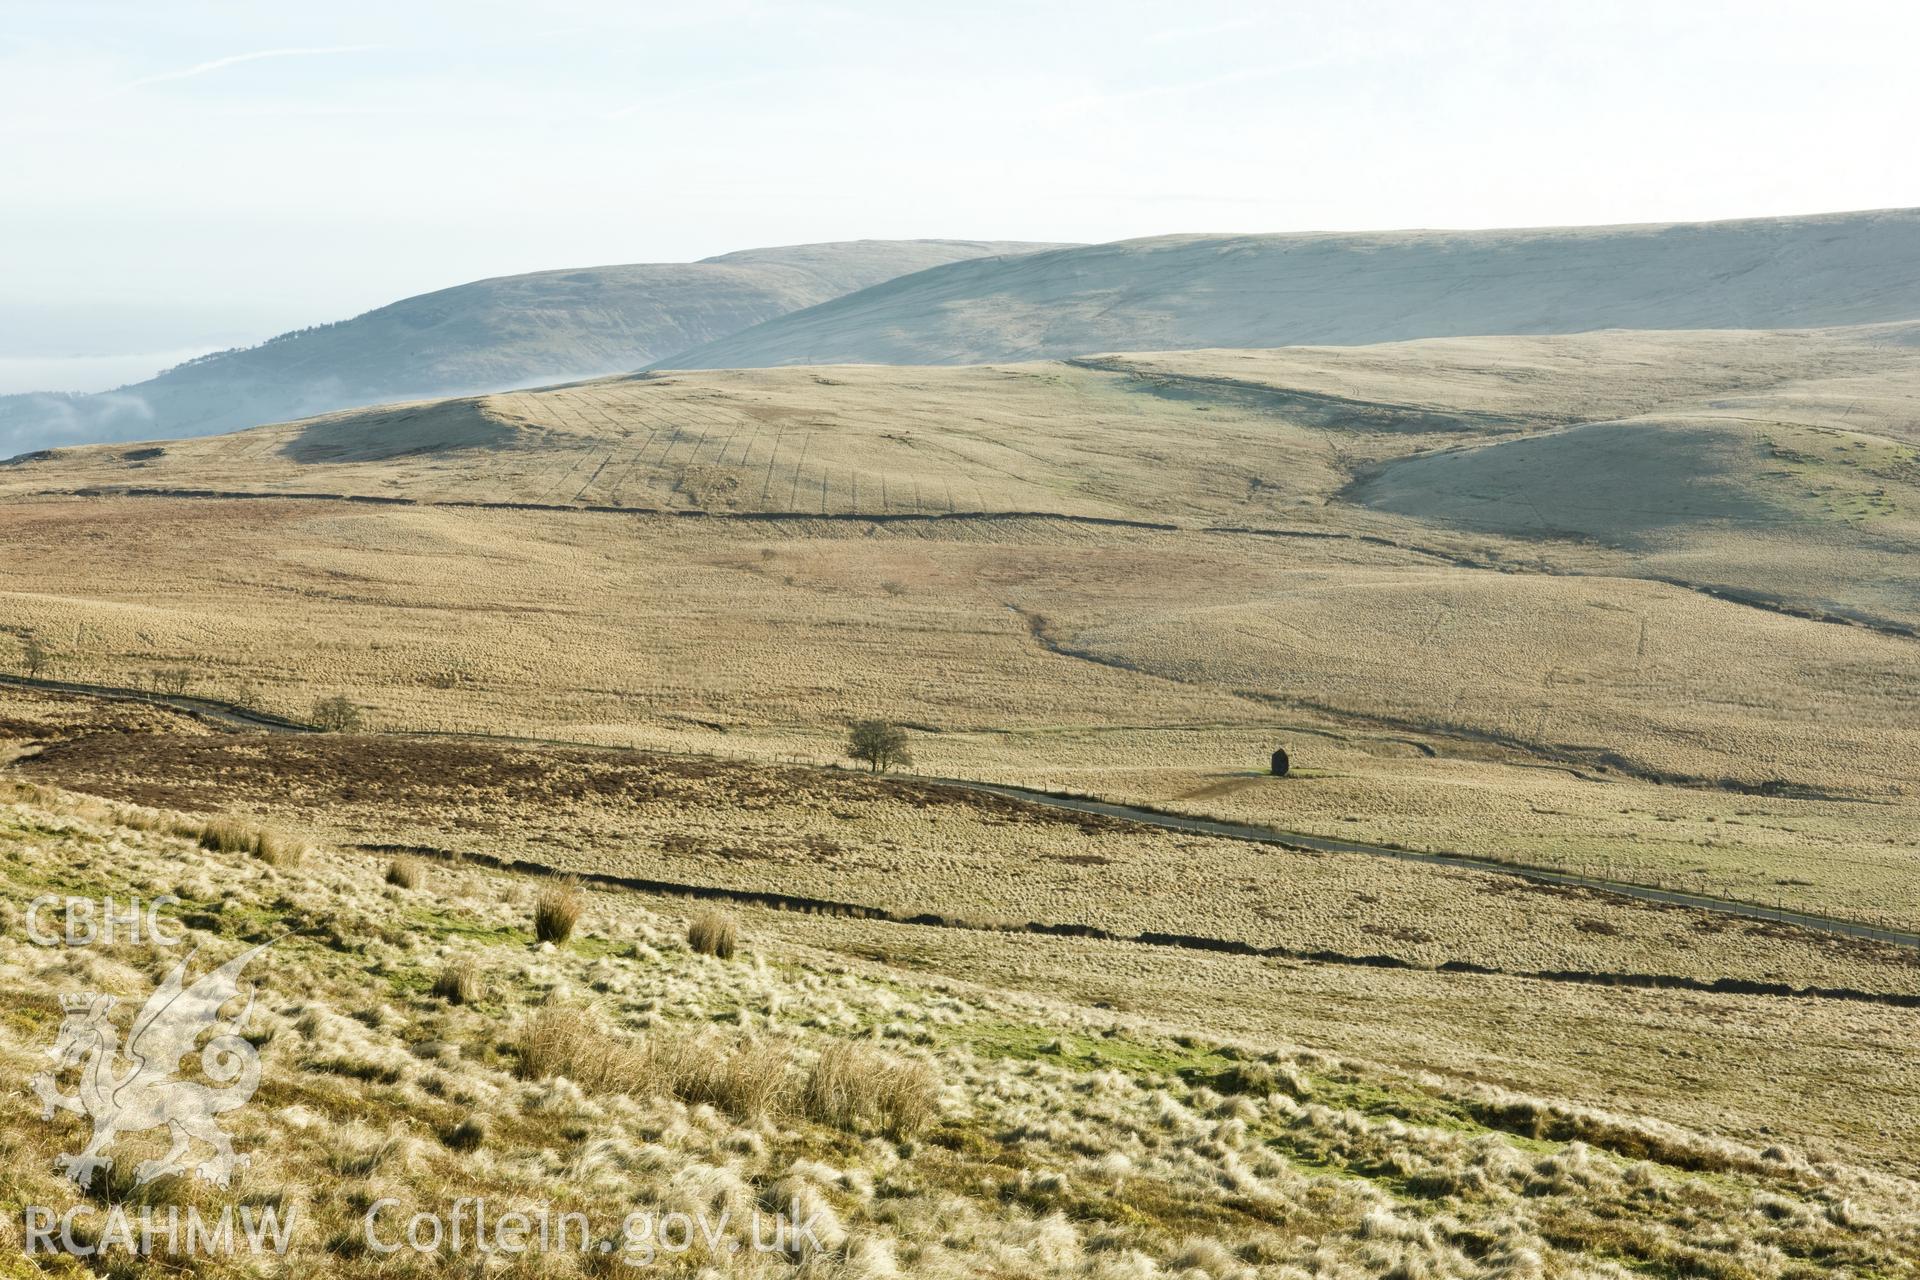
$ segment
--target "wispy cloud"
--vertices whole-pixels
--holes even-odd
[[[316,47],[300,47],[257,50],[223,57],[178,70],[156,74],[133,81],[122,87],[130,89],[196,77],[240,64],[261,60],[294,57],[337,55],[370,51],[385,47],[375,44]]]

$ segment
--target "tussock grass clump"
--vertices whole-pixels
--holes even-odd
[[[406,1163],[407,1145],[403,1136],[395,1134],[378,1135],[363,1143],[334,1149],[327,1157],[327,1167],[339,1177],[354,1179],[368,1178],[394,1162]]]
[[[536,901],[534,913],[535,936],[540,942],[560,943],[569,939],[584,909],[584,902],[577,879],[569,877],[548,884],[542,888]]]
[[[688,942],[693,951],[725,960],[731,959],[736,953],[738,941],[738,923],[731,914],[721,911],[708,911],[695,918],[689,925]]]
[[[251,855],[258,851],[260,832],[236,818],[223,816],[210,819],[200,826],[197,839],[201,847],[212,852]]]
[[[768,1039],[753,1040],[730,1045],[711,1037],[697,1043],[700,1065],[671,1091],[688,1103],[708,1103],[740,1120],[752,1120],[775,1111],[785,1099],[790,1087],[791,1051],[786,1044]]]
[[[306,846],[299,840],[281,833],[268,830],[262,830],[257,833],[253,855],[274,867],[287,868],[298,866],[305,856]]]
[[[462,1152],[471,1152],[484,1145],[489,1133],[484,1117],[469,1116],[441,1135],[443,1144],[451,1150]]]
[[[424,882],[425,866],[421,859],[412,855],[402,855],[393,859],[389,864],[385,877],[388,884],[407,889],[419,889]]]
[[[1290,1063],[1267,1060],[1245,1060],[1235,1062],[1213,1075],[1208,1082],[1213,1089],[1230,1096],[1260,1097],[1276,1093],[1283,1093],[1296,1099],[1306,1099],[1314,1093],[1311,1080]]]
[[[776,1111],[788,1094],[791,1081],[791,1051],[785,1043],[769,1039],[747,1040],[714,1035],[680,1036],[655,1032],[642,1045],[633,1092],[676,1097],[691,1105],[707,1104],[745,1121]]]
[[[590,1092],[674,1097],[691,1105],[709,1104],[739,1119],[752,1119],[775,1111],[789,1094],[791,1055],[788,1045],[771,1039],[743,1040],[717,1035],[678,1035],[657,1032],[638,1044],[608,1033],[583,1009],[555,1005],[540,1009],[524,1024],[514,1042],[518,1075],[527,1080],[563,1076]]]
[[[484,992],[479,966],[472,957],[459,957],[449,962],[436,977],[432,987],[434,995],[456,1005],[470,1005],[479,1000]]]
[[[299,865],[305,853],[304,842],[286,834],[254,826],[232,816],[220,816],[204,821],[192,832],[200,846],[208,851],[256,857],[274,867],[291,867]]]
[[[193,1205],[205,1198],[201,1193],[205,1185],[191,1176],[171,1175],[159,1177],[144,1183],[138,1182],[139,1171],[136,1162],[116,1159],[85,1193],[88,1198],[102,1205],[117,1205],[132,1213],[142,1208],[161,1209]]]
[[[644,1063],[637,1048],[605,1033],[585,1010],[562,1005],[549,1005],[536,1011],[521,1027],[512,1044],[517,1057],[516,1074],[528,1081],[563,1076],[591,1092],[625,1092],[629,1082],[637,1078]]]
[[[924,1062],[909,1060],[844,1041],[825,1048],[809,1072],[802,1087],[802,1105],[809,1117],[852,1132],[869,1126],[897,1139],[910,1138],[924,1129],[939,1113],[939,1083],[931,1068]]]

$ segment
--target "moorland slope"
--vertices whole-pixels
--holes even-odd
[[[1920,210],[1895,210],[1709,223],[1473,231],[1411,231],[1362,234],[1181,235],[1056,250],[1011,260],[954,263],[862,290],[673,356],[662,363],[687,369],[859,363],[952,364],[1067,357],[1106,351],[1372,343],[1475,334],[1553,334],[1609,329],[1747,329],[1864,324],[1920,318]]]
[[[347,693],[382,727],[490,732],[829,761],[849,718],[878,715],[911,724],[923,766],[946,775],[1070,789],[1305,831],[1526,861],[1597,864],[1630,877],[1910,924],[1903,829],[1920,788],[1910,710],[1915,673],[1913,398],[1920,353],[1877,328],[1793,333],[1618,333],[1251,352],[1204,351],[959,369],[858,367],[655,375],[342,415],[164,446],[78,449],[0,470],[10,653],[36,635],[68,678],[124,686],[187,669],[194,688],[299,718],[322,696]],[[1580,484],[1614,499],[1584,506],[1528,455],[1607,431],[1642,444],[1580,453]],[[1312,743],[1298,776],[1277,787],[1256,772],[1274,740]],[[1518,459],[1487,493],[1466,467]],[[1425,469],[1458,474],[1445,485],[1402,480]]]
[[[457,1195],[581,1214],[586,1225],[509,1264],[532,1275],[604,1275],[651,1264],[677,1275],[1116,1277],[1542,1276],[1624,1272],[1773,1278],[1828,1272],[1903,1275],[1918,1253],[1911,1176],[1873,1149],[1834,1154],[1835,1138],[1802,1129],[1745,1136],[1494,1084],[1475,1074],[1414,1073],[1314,1050],[1271,1034],[1222,1035],[1159,1013],[1070,1004],[991,973],[992,988],[867,958],[911,937],[803,917],[748,913],[738,955],[725,960],[690,946],[690,903],[622,892],[573,893],[578,927],[559,943],[537,941],[529,925],[549,885],[534,877],[306,844],[298,834],[0,783],[0,904],[12,915],[46,892],[174,895],[175,925],[206,962],[257,948],[245,1031],[261,1066],[258,1093],[227,1120],[241,1155],[240,1202],[285,1224],[288,1268],[348,1277],[468,1270],[465,1261],[384,1254],[373,1243]],[[146,947],[37,949],[10,933],[0,941],[0,1060],[23,1080],[46,1067],[61,995],[108,994],[129,1010],[177,958]],[[148,1135],[124,1135],[114,1161],[84,1192],[56,1173],[55,1155],[82,1140],[82,1118],[42,1123],[21,1107],[6,1125],[5,1191],[15,1203],[104,1210],[159,1205],[218,1212],[221,1190],[182,1172],[136,1187],[136,1159],[165,1146]],[[1788,1053],[1795,1069],[1831,1070],[1805,1043],[1849,1031],[1902,1082],[1910,1028],[1864,1011],[1844,1021],[1812,1009]],[[1125,951],[1036,938],[1021,962],[1087,979],[1127,969]],[[703,1214],[719,1225],[680,1249],[620,1230],[632,1212]],[[811,1225],[776,1252],[749,1252],[754,1210]],[[1664,1045],[1690,1044],[1705,1022],[1655,993]],[[213,1280],[256,1273],[244,1255],[190,1261]],[[1739,1096],[1709,1118],[1742,1130],[1759,1099]],[[174,1269],[175,1255],[142,1262],[106,1252],[129,1275]],[[1753,1013],[1731,1001],[1712,1027],[1725,1040]],[[1550,1007],[1530,1021],[1560,1026],[1579,1014]],[[1233,976],[1207,971],[1208,990],[1234,991]],[[1734,1067],[1764,1097],[1765,1078]]]

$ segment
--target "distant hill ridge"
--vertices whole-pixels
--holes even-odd
[[[194,436],[383,402],[490,391],[627,371],[781,314],[906,273],[970,256],[1027,252],[1047,245],[968,240],[861,241],[743,250],[694,263],[621,265],[546,271],[485,279],[405,299],[346,320],[285,333],[260,344],[192,359],[147,381],[99,395],[32,395],[0,397],[0,456],[61,444]]]
[[[957,364],[1067,357],[1113,351],[1366,344],[1449,336],[1550,334],[1612,329],[1761,329],[1855,325],[1920,318],[1920,209],[1702,223],[1477,231],[1411,231],[1355,234],[1177,235],[946,264],[793,312],[664,360],[657,367],[715,368],[864,363]]]

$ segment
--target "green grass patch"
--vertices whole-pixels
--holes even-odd
[[[512,925],[489,924],[432,907],[415,907],[404,914],[405,921],[422,933],[441,939],[457,938],[485,946],[526,946],[535,941],[531,929]]]

